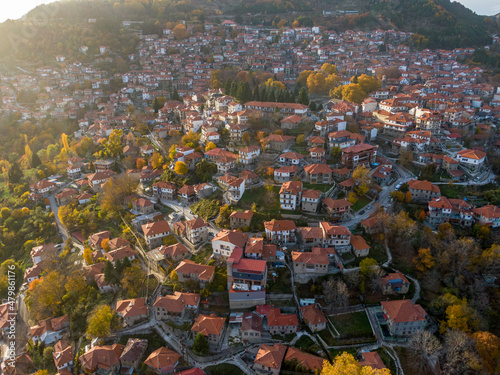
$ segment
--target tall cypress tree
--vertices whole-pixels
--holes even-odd
[[[307,90],[304,86],[300,91],[298,96],[297,103],[303,104],[305,105],[309,105],[309,99],[308,95]]]
[[[237,83],[233,81],[232,83],[231,81],[230,93],[229,95],[233,97],[236,97],[237,93],[238,87]]]
[[[230,78],[228,78],[225,83],[224,90],[225,95],[230,95],[231,86],[232,82],[232,79]]]
[[[20,182],[23,176],[23,173],[18,163],[17,162],[13,162],[11,167],[8,172],[9,181],[12,183],[16,183],[16,184]]]

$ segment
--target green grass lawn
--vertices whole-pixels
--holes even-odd
[[[453,199],[462,198],[466,195],[466,191],[465,186],[459,185],[455,185],[443,184],[439,186],[442,195]]]
[[[394,361],[391,356],[387,353],[386,349],[385,349],[381,347],[376,350],[382,360],[387,368],[391,371],[391,374],[397,374],[397,369]]]
[[[276,272],[277,276],[274,278],[270,272],[266,288],[267,293],[287,294],[291,292],[291,276],[289,268],[281,268]]]
[[[251,208],[253,203],[257,203],[257,210],[263,212],[267,212],[278,215],[279,211],[279,195],[280,187],[274,185],[273,189],[274,199],[270,197],[268,192],[265,187],[260,187],[256,189],[246,190],[236,207],[246,210]]]
[[[345,336],[354,335],[358,336],[364,335],[369,336],[373,335],[373,333],[367,316],[365,311],[357,312],[333,316],[329,318],[341,336]]]
[[[331,334],[328,329],[327,329],[320,331],[318,334],[328,346],[333,346],[337,345],[337,341]]]
[[[357,200],[352,207],[353,211],[357,212],[358,211],[360,210],[371,202],[371,200],[365,196],[366,197],[362,197]]]
[[[205,368],[205,372],[209,375],[242,375],[243,371],[238,367],[234,365],[225,363],[224,363],[213,366],[209,366]]]
[[[314,345],[314,341],[308,336],[304,336],[306,335],[302,336],[296,341],[295,346],[296,347],[304,351],[308,349],[312,346]]]

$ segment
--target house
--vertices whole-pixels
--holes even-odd
[[[294,362],[303,369],[305,369],[313,373],[320,373],[323,367],[324,358],[307,353],[306,353],[298,349],[293,347],[289,347],[285,357],[285,361],[290,362]]]
[[[382,231],[383,227],[382,225],[383,223],[382,219],[377,215],[374,215],[364,220],[360,223],[363,228],[367,234],[371,234],[371,235],[379,233]]]
[[[165,200],[174,200],[176,197],[176,189],[177,191],[175,184],[174,184],[170,182],[160,181],[161,182],[157,182],[152,185],[153,195],[157,198]]]
[[[158,263],[166,263],[165,260],[170,260],[175,263],[176,263],[185,258],[190,254],[189,250],[187,249],[185,245],[181,243],[178,243],[173,245],[167,246],[163,245],[148,252],[147,255],[149,258]]]
[[[97,346],[92,347],[91,349],[79,357],[82,368],[86,373],[94,373],[98,371],[101,374],[109,375],[114,374],[118,374],[120,367],[120,357],[124,349],[123,345],[114,343],[113,345]]]
[[[36,246],[31,249],[30,254],[32,260],[35,265],[40,263],[51,258],[54,258],[58,252],[58,251],[54,244],[44,244],[42,245]]]
[[[199,308],[200,302],[200,294],[194,293],[182,293],[177,291],[172,295],[158,296],[153,306],[153,310],[157,320],[179,317],[183,320],[189,313],[196,314]]]
[[[265,232],[268,240],[275,243],[296,243],[296,229],[295,222],[291,220],[272,220],[264,223]]]
[[[407,182],[410,194],[411,192],[412,201],[421,202],[427,202],[435,198],[437,198],[441,195],[439,187],[426,180],[411,180]]]
[[[64,205],[68,203],[74,198],[78,195],[78,194],[77,190],[70,188],[64,188],[61,192],[55,195],[55,200],[58,206],[63,205]]]
[[[233,211],[229,217],[230,221],[230,225],[231,229],[249,228],[251,224],[251,222],[253,215],[254,214],[252,210],[248,210],[244,211]]]
[[[356,257],[363,257],[368,256],[370,248],[370,247],[361,235],[352,235],[351,238],[350,242],[352,249],[352,251]]]
[[[281,120],[280,119],[281,128],[284,129],[296,129],[300,124],[303,120],[303,117],[295,114],[293,114]]]
[[[177,365],[181,356],[181,355],[171,350],[166,347],[160,347],[160,348],[151,353],[148,357],[143,363],[156,374],[168,374],[174,372],[174,369]]]
[[[56,318],[50,318],[43,320],[39,321],[37,325],[30,328],[30,334],[31,338],[35,343],[42,342],[46,345],[50,344],[59,340],[62,336],[64,330],[69,327],[69,319],[68,315],[64,315]]]
[[[283,183],[289,181],[291,181],[294,177],[299,168],[296,166],[284,166],[274,170],[274,182],[277,183]]]
[[[192,220],[186,221],[180,221],[173,224],[175,232],[180,236],[195,245],[204,242],[208,241],[208,224],[202,219],[198,217]]]
[[[131,248],[130,245],[127,245],[122,247],[115,250],[111,250],[108,252],[104,254],[106,259],[110,261],[110,262],[114,264],[118,260],[122,261],[126,258],[127,258],[131,261],[135,259],[137,254],[136,251]]]
[[[301,311],[302,317],[304,321],[312,332],[318,332],[326,329],[327,325],[327,319],[325,315],[317,303],[305,306],[301,306]]]
[[[263,139],[263,147],[270,150],[274,151],[281,152],[290,147],[295,143],[295,136],[288,136],[276,134],[272,134]]]
[[[302,203],[301,207],[303,212],[313,213],[317,213],[323,194],[321,191],[312,189],[305,189],[302,194]]]
[[[123,318],[123,320],[127,326],[131,326],[135,324],[140,321],[147,319],[149,311],[149,306],[145,304],[145,298],[138,298],[134,299],[124,300],[117,301],[116,308],[117,314]]]
[[[207,315],[199,314],[194,323],[191,330],[195,335],[200,333],[207,338],[209,344],[213,344],[217,345],[220,341],[222,332],[225,324],[225,318],[219,317],[214,314]]]
[[[439,196],[441,197],[435,198],[428,202],[428,220],[430,225],[438,225],[445,222],[449,222],[452,215],[452,206],[447,197],[443,196]]]
[[[160,246],[162,243],[162,239],[171,233],[171,228],[166,220],[158,221],[142,225],[142,229],[146,243],[147,243],[150,249]]]
[[[324,148],[320,147],[309,148],[309,155],[313,163],[321,163],[325,161],[326,150]]]
[[[227,287],[229,291],[229,303],[231,309],[236,309],[247,308],[259,305],[265,303],[266,294],[265,289],[267,278],[267,264],[265,260],[260,260],[248,258],[243,258],[243,252],[242,248],[235,248],[231,255],[227,260]]]
[[[263,320],[261,316],[253,312],[245,312],[242,317],[241,330],[241,338],[244,343],[252,342],[252,341],[261,339],[263,323]]]
[[[492,228],[496,228],[500,226],[500,207],[493,205],[487,205],[482,207],[473,209],[474,217],[478,223],[482,225],[486,225]]]
[[[381,303],[382,309],[386,316],[386,320],[390,334],[394,336],[410,337],[423,331],[425,327],[427,319],[427,314],[421,306],[412,302],[411,300],[396,300],[392,301],[382,301]]]
[[[98,192],[102,190],[102,186],[109,180],[114,173],[115,172],[109,171],[98,171],[93,174],[89,175],[87,175],[87,179],[89,183],[89,185],[92,189],[94,192]]]
[[[328,138],[328,144],[330,148],[340,148],[342,149],[350,146],[354,146],[357,142],[356,143],[356,138],[357,134],[350,132],[346,130],[341,130],[335,132],[329,133]]]
[[[61,370],[65,369],[69,371],[73,365],[73,361],[74,357],[73,352],[73,348],[64,340],[59,340],[54,346],[53,357],[56,368],[59,374]]]
[[[333,220],[345,220],[350,218],[352,214],[352,208],[353,204],[345,199],[339,199],[335,200],[331,198],[323,199],[322,204],[326,214]]]
[[[291,166],[295,165],[299,167],[301,160],[303,160],[305,156],[304,155],[297,152],[289,151],[284,153],[279,156],[279,161],[281,165],[287,166]]]
[[[279,343],[271,345],[262,344],[259,349],[255,358],[253,368],[256,373],[264,375],[279,375],[281,368],[282,363],[284,359],[287,347]]]
[[[486,153],[482,151],[478,150],[474,150],[466,149],[467,150],[462,150],[457,153],[456,157],[460,164],[465,167],[474,172],[479,170],[483,166],[486,159]]]
[[[213,280],[215,272],[215,267],[196,263],[192,261],[188,260],[184,260],[179,263],[175,270],[178,276],[179,283],[185,282],[189,280],[192,280],[196,282],[199,282],[201,287],[205,287],[205,285]]]
[[[279,334],[284,335],[297,332],[299,328],[298,318],[296,314],[282,314],[279,308],[271,308],[267,314],[267,319],[269,330],[272,335]]]
[[[305,181],[312,184],[329,184],[333,183],[332,173],[332,169],[328,165],[324,164],[311,164],[304,167],[305,175]]]
[[[236,165],[236,162],[238,158],[236,155],[232,154],[231,156],[222,156],[218,158],[215,162],[218,172],[222,174],[230,172]]]
[[[238,230],[226,230],[224,229],[219,232],[216,235],[212,240],[212,244],[213,252],[214,256],[228,258],[236,247],[243,249],[248,238],[248,234],[242,232]]]
[[[46,180],[42,180],[30,186],[30,190],[31,190],[33,196],[36,197],[40,198],[47,195],[50,192],[56,189],[58,187],[57,186],[54,182]]]
[[[222,175],[224,176],[216,177],[221,186],[223,190],[225,190],[229,200],[236,203],[240,200],[243,195],[245,191],[245,181],[241,178],[232,176],[228,174]]]
[[[178,191],[178,195],[180,199],[180,203],[184,206],[189,206],[197,200],[197,197],[196,192],[193,185],[183,185]]]
[[[145,339],[129,338],[126,344],[120,357],[120,362],[122,367],[131,369],[136,370],[138,369],[141,363],[141,360],[147,348],[148,344],[148,340]]]
[[[260,154],[260,148],[254,145],[243,147],[237,152],[239,153],[239,157],[238,159],[240,163],[245,164],[250,164],[254,162],[259,156]]]
[[[322,246],[327,247],[334,247],[337,251],[341,252],[345,252],[349,250],[350,246],[350,239],[352,235],[348,228],[341,226],[337,226],[332,224],[328,222],[320,222],[319,226],[321,230],[322,240]]]
[[[152,202],[148,199],[140,197],[140,198],[133,200],[132,203],[133,210],[143,215],[149,214],[153,212],[154,212],[154,203]]]
[[[245,187],[249,187],[249,186],[258,184],[260,181],[260,177],[254,172],[250,170],[245,169],[239,173],[238,177],[244,180],[245,182]]]
[[[364,165],[369,168],[371,164],[375,163],[377,152],[377,147],[363,143],[356,145],[347,147],[342,149],[341,164],[344,168],[355,169],[359,165]]]
[[[328,253],[325,248],[320,248],[314,247],[311,252],[298,252],[292,251],[291,255],[292,257],[294,272],[297,275],[314,277],[326,275],[328,271],[329,262]]]
[[[105,279],[104,273],[94,274],[94,280],[96,283],[100,292],[103,293],[105,293],[113,290],[113,288]]]
[[[89,237],[88,241],[92,249],[97,250],[103,249],[101,245],[103,240],[107,239],[108,241],[112,236],[112,235],[110,231],[104,231],[97,233],[93,234]]]
[[[389,273],[385,276],[380,278],[380,282],[382,286],[382,292],[385,296],[385,294],[405,294],[408,292],[410,283],[404,275],[400,272],[396,272],[394,273]]]
[[[303,185],[302,181],[289,181],[282,184],[279,194],[280,196],[280,205],[281,209],[286,210],[295,210],[300,206],[302,197],[302,193]]]
[[[263,238],[252,237],[248,239],[246,244],[244,253],[246,257],[256,259],[262,259],[268,262],[274,262],[277,258],[277,246],[273,244],[265,244]]]
[[[386,367],[384,363],[377,352],[362,352],[361,354],[361,358],[359,361],[359,365],[363,367],[368,366],[375,370],[380,369],[385,369]]]

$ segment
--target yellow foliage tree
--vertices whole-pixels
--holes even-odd
[[[163,157],[160,153],[155,151],[151,157],[151,165],[153,168],[154,169],[158,169],[162,167],[164,162],[164,158]]]
[[[413,260],[413,261],[418,271],[423,272],[428,269],[432,268],[435,264],[435,262],[434,258],[431,253],[431,249],[429,248],[423,248],[419,249],[418,254]]]
[[[316,72],[318,73],[313,73],[308,76],[307,81],[307,86],[309,93],[316,94],[320,94],[326,92],[327,90],[325,75],[321,72]]]
[[[351,84],[345,85],[343,86],[342,93],[342,99],[350,102],[359,104],[363,102],[367,95],[365,91],[363,90],[359,84],[353,83],[349,83]]]
[[[106,305],[102,305],[97,307],[94,311],[89,317],[88,321],[88,325],[86,335],[88,339],[99,338],[104,338],[108,336],[112,333],[112,327],[114,318],[114,314],[111,310],[110,306]]]
[[[325,73],[329,75],[333,74],[337,74],[338,73],[337,68],[336,66],[330,63],[324,63],[321,68],[321,70],[325,72]]]
[[[216,148],[217,147],[213,142],[209,142],[206,146],[205,148],[205,152],[207,152],[211,150]]]
[[[181,24],[177,24],[172,30],[175,38],[178,40],[186,39],[189,35],[189,33],[185,25]]]
[[[124,292],[125,290],[129,298],[136,298],[138,297],[142,287],[144,279],[146,278],[146,274],[139,266],[135,265],[124,270],[123,277],[121,282]]]
[[[477,350],[482,360],[484,368],[491,374],[494,373],[498,373],[499,368],[500,364],[500,338],[489,332],[485,331],[478,331],[480,332],[475,332],[472,336],[475,341]]]
[[[355,359],[353,355],[345,352],[342,353],[334,358],[333,363],[325,360],[323,363],[323,367],[320,375],[390,375],[390,370],[386,368],[382,369],[374,369],[369,366],[361,366],[357,360]]]
[[[405,201],[408,205],[410,203],[412,199],[412,195],[410,191],[407,191],[405,195]]]
[[[357,81],[362,90],[366,93],[369,93],[378,89],[381,85],[379,81],[374,77],[364,74],[363,74],[358,77]]]
[[[110,251],[109,238],[108,238],[101,240],[101,245],[102,249],[106,252],[109,252]]]
[[[278,90],[285,90],[286,88],[286,87],[281,81],[277,81],[271,78],[269,78],[265,83],[266,86],[268,87],[272,87]]]
[[[301,72],[300,72],[298,77],[296,81],[298,85],[305,86],[307,85],[307,81],[309,76],[315,72],[311,70],[306,70]]]
[[[446,316],[447,320],[445,322],[441,322],[440,333],[444,333],[448,329],[454,329],[469,333],[477,328],[478,320],[473,309],[466,304],[468,303],[462,301],[460,304],[455,304],[451,305],[446,308]]]
[[[182,175],[184,175],[188,173],[188,169],[187,164],[181,161],[177,161],[175,164],[175,166],[174,170],[177,174]]]
[[[354,192],[350,192],[348,196],[348,201],[353,204],[354,204],[358,201],[358,197],[357,196]]]
[[[93,264],[92,255],[91,256],[92,250],[89,248],[85,248],[83,253],[83,257],[87,264],[88,265],[89,265]]]

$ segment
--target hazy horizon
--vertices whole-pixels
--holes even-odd
[[[54,2],[59,0],[23,0],[19,2],[3,2],[0,6],[0,23],[5,21],[8,19],[18,19],[22,17],[37,6],[42,4],[46,4]],[[500,2],[493,0],[457,0],[461,3],[479,15],[494,15],[500,13]]]

